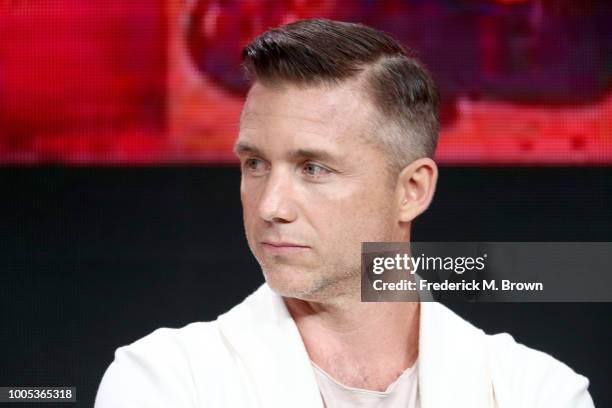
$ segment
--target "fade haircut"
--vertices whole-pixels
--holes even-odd
[[[425,67],[394,39],[384,33],[364,25],[321,19],[313,19],[294,22],[268,31],[255,38],[242,52],[243,65],[251,81],[271,86],[290,84],[298,86],[338,85],[349,79],[357,79],[378,111],[376,134],[368,138],[382,148],[395,174],[415,159],[422,157],[434,157],[439,131],[438,107],[439,95],[434,83]]]

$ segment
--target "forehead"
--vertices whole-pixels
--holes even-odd
[[[333,86],[300,87],[289,85],[270,87],[256,82],[249,92],[242,112],[240,124],[240,138],[251,136],[261,136],[261,133],[287,136],[296,135],[310,135],[336,142],[367,134],[372,127],[375,116],[373,106],[356,84],[350,83]]]

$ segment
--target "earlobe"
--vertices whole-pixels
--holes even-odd
[[[437,166],[433,160],[429,158],[421,158],[412,162],[401,171],[398,177],[398,183],[397,187],[398,195],[399,212],[398,217],[400,222],[408,223],[412,221],[428,208],[433,198],[437,181],[438,173]]]

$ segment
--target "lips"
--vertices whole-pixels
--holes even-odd
[[[262,245],[268,246],[276,248],[308,248],[308,246],[295,243],[278,241],[262,241]]]
[[[283,241],[261,241],[261,247],[264,252],[274,256],[296,256],[309,250],[310,247],[298,243]]]

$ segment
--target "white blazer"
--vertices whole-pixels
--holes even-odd
[[[297,328],[282,299],[265,284],[244,301],[214,321],[193,323],[180,329],[160,329],[130,345],[117,349],[114,360],[105,373],[99,388],[95,408],[220,407],[293,407],[324,408],[310,360]],[[421,306],[419,346],[418,387],[421,408],[477,408],[482,407],[515,408],[539,407],[544,408],[588,408],[594,406],[588,391],[588,380],[545,353],[533,350],[515,342],[509,334],[487,335],[442,305],[425,301]]]

